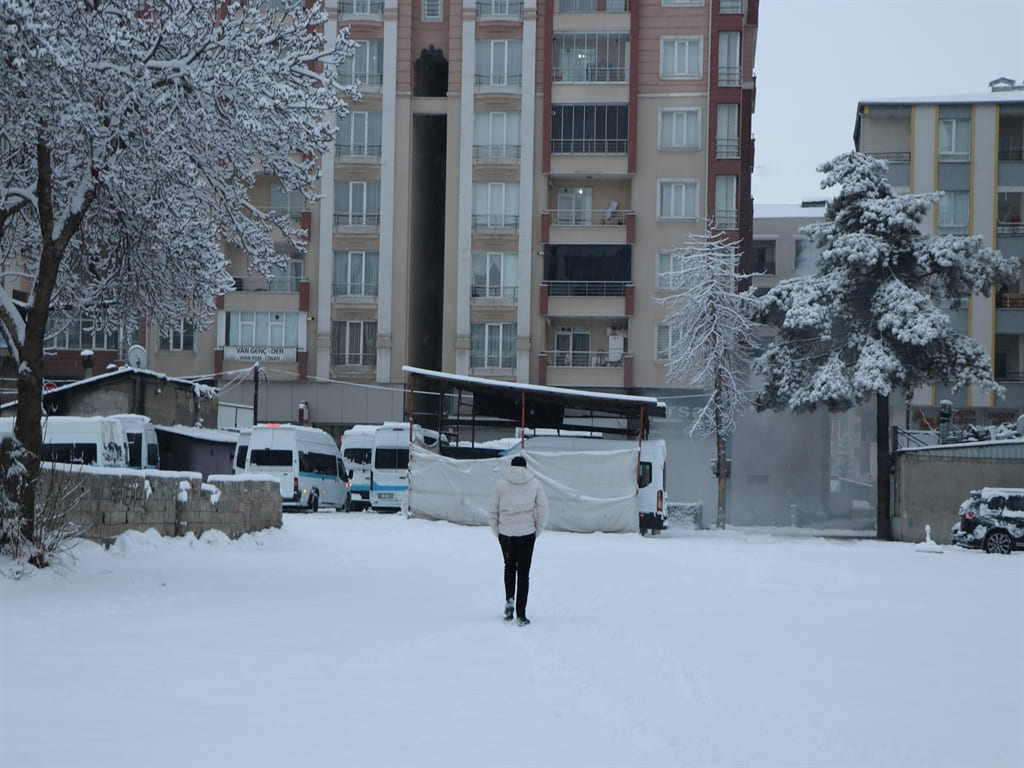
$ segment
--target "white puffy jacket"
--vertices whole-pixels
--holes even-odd
[[[548,514],[548,501],[539,481],[526,467],[510,466],[499,480],[491,497],[488,511],[490,526],[494,535],[523,536],[534,532],[538,537],[544,529]]]

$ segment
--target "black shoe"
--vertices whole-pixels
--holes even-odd
[[[507,600],[505,605],[504,612],[504,621],[510,621],[513,619],[514,611],[514,602],[511,600]]]
[[[522,616],[517,619],[518,626],[525,626],[531,623],[529,619],[524,616]]]

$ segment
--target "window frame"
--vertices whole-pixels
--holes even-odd
[[[332,273],[332,297],[377,297],[379,293],[380,274],[379,269],[379,251],[357,250],[337,250],[333,252]],[[355,254],[359,254],[358,280],[353,280],[353,258]],[[340,261],[344,261],[344,282],[337,282]],[[353,286],[359,286],[359,291],[353,290]],[[369,279],[372,275],[376,275],[376,280]]]
[[[503,370],[516,369],[516,344],[517,324],[513,322],[490,322],[488,323],[472,323],[470,329],[470,367]],[[484,348],[479,349],[481,340]],[[491,350],[496,346],[497,352]]]
[[[670,291],[676,289],[671,276],[682,273],[682,260],[676,249],[656,251],[656,264],[655,287],[657,291]]]
[[[700,80],[703,75],[703,62],[704,38],[700,35],[681,35],[679,36],[664,36],[660,37],[659,54],[659,78],[665,80]],[[684,44],[687,50],[684,58],[686,62],[685,70],[680,72],[677,66],[680,60],[679,48]],[[697,71],[695,73],[690,71],[691,55],[689,48],[695,44],[697,49],[694,57]],[[673,66],[671,71],[668,67],[667,48],[670,44],[672,48],[672,56]]]
[[[378,324],[376,319],[352,319],[331,320],[331,367],[372,367],[376,365],[376,341]],[[352,342],[355,338],[358,342],[358,351],[353,351]]]
[[[971,157],[972,129],[970,117],[953,117],[947,118],[939,117],[937,131],[937,143],[939,161],[968,162]],[[948,149],[943,149],[944,139],[943,124],[947,124],[951,127],[948,133],[950,144]],[[962,134],[966,134],[966,149],[960,150],[957,147]],[[965,128],[961,127],[965,123]]]
[[[672,107],[659,109],[658,137],[659,149],[670,150],[683,150],[687,151],[700,150],[701,146],[701,109],[697,107]],[[675,118],[684,117],[683,126],[684,140],[689,138],[685,120],[692,115],[695,121],[693,143],[670,143],[666,141],[665,130],[665,121],[667,117],[673,117],[673,135],[675,131]]]
[[[473,298],[509,299],[516,300],[518,290],[518,253],[499,251],[478,251],[471,254],[471,294]],[[497,264],[497,283],[493,282],[495,261]],[[482,271],[477,267],[482,266]]]
[[[681,331],[667,322],[660,322],[655,324],[654,362],[659,363],[668,363],[671,359],[671,349],[681,341]],[[664,339],[661,338],[664,331]]]
[[[443,8],[443,4],[442,0],[422,0],[421,11],[421,20],[428,22],[444,21]]]
[[[700,219],[700,185],[698,179],[657,179],[657,221],[690,221]],[[684,195],[683,200],[682,213],[678,215],[667,215],[663,209],[665,186],[678,187],[683,190],[692,188],[692,195]],[[693,214],[688,216],[686,209],[687,204],[692,198]]]

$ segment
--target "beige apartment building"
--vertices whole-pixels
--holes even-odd
[[[712,218],[745,245],[751,242],[754,76],[757,0],[330,0],[329,36],[346,26],[359,47],[345,68],[347,82],[358,82],[362,96],[339,123],[335,146],[322,159],[321,201],[309,208],[264,177],[255,191],[255,204],[292,213],[309,235],[308,252],[290,254],[289,266],[271,279],[248,272],[244,256],[229,252],[236,290],[221,298],[215,323],[201,334],[182,327],[165,339],[153,327],[141,329],[149,368],[174,376],[201,377],[226,387],[225,401],[250,402],[253,364],[260,363],[259,420],[295,420],[299,402],[309,404],[311,421],[330,427],[405,416],[403,364],[507,380],[623,392],[661,391],[682,386],[667,380],[665,311],[652,298],[665,293],[658,275],[670,267],[667,253]],[[79,347],[93,349],[95,370],[124,361],[128,338],[97,338],[84,327],[47,361],[51,380],[80,376]]]

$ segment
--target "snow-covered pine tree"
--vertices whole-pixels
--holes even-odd
[[[957,308],[971,294],[987,295],[992,287],[1019,280],[1020,261],[985,246],[980,236],[922,234],[918,226],[937,200],[938,194],[894,195],[886,178],[885,162],[851,151],[821,165],[823,188],[839,187],[838,195],[828,204],[824,220],[803,229],[822,250],[816,274],[782,281],[764,296],[755,317],[778,330],[778,336],[754,366],[765,378],[763,390],[755,399],[758,409],[806,411],[821,406],[837,412],[863,403],[873,395],[876,403],[877,476],[877,537],[891,540],[889,505],[889,395],[894,391],[941,383],[958,388],[972,383],[1001,393],[1002,388],[993,379],[990,359],[977,342],[954,331],[945,307]]]
[[[710,396],[695,416],[690,429],[691,437],[716,437],[715,473],[718,481],[716,527],[725,528],[727,466],[726,439],[735,429],[737,417],[751,406],[746,387],[753,352],[757,342],[751,316],[756,299],[751,291],[737,291],[738,282],[743,276],[736,273],[740,258],[739,245],[724,232],[714,230],[709,222],[702,233],[689,235],[687,244],[671,252],[673,270],[662,275],[674,294],[655,299],[669,309],[665,322],[668,333],[668,374],[670,379],[684,382],[690,387],[709,390]]]
[[[100,331],[138,323],[141,316],[167,329],[186,319],[202,329],[214,312],[214,299],[233,285],[221,247],[226,242],[247,254],[254,269],[266,274],[285,257],[276,253],[271,233],[278,227],[297,249],[304,247],[304,235],[286,215],[259,210],[248,198],[258,173],[273,174],[286,190],[298,190],[312,200],[319,173],[318,158],[334,138],[334,116],[346,113],[345,97],[358,98],[356,90],[338,85],[337,70],[353,47],[343,30],[332,43],[323,34],[327,16],[320,1],[308,10],[306,0],[282,0],[240,3],[236,0],[74,0],[48,2],[5,0],[0,6],[0,248],[5,289],[13,284],[29,293],[27,301],[17,304],[6,290],[0,290],[0,334],[18,367],[16,433],[28,477],[10,477],[6,487],[22,510],[24,536],[33,539],[35,486],[39,465],[43,351],[50,313],[89,311]]]

